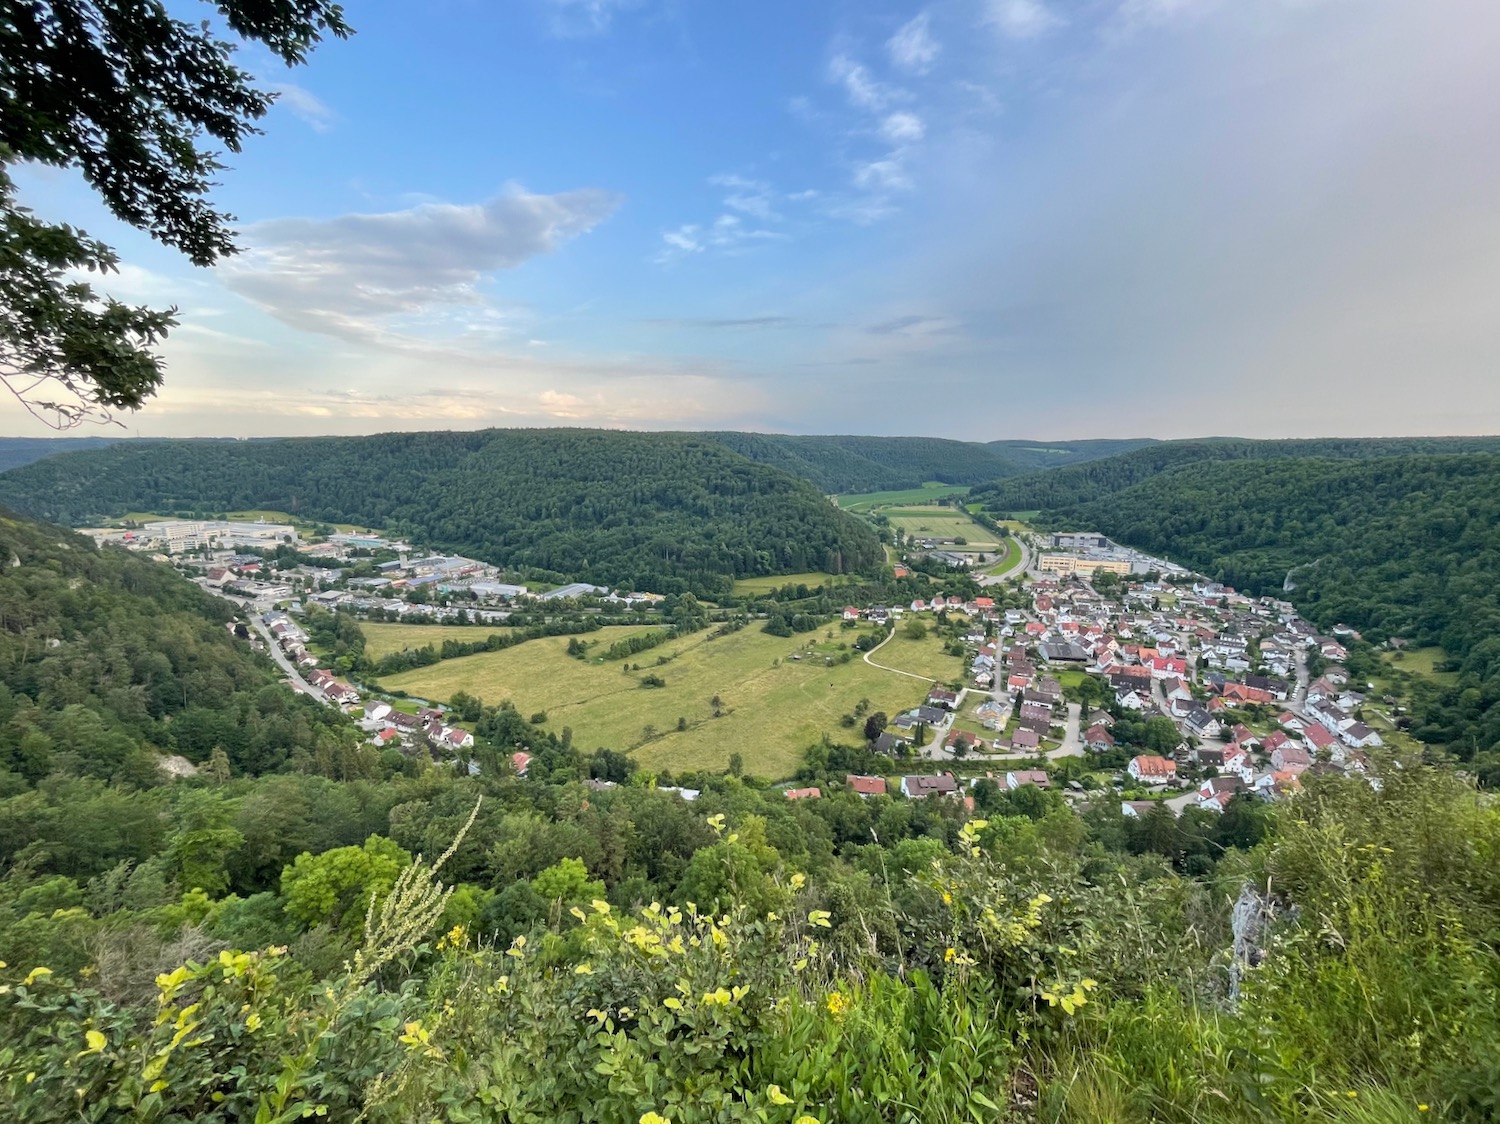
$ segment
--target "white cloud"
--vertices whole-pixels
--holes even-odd
[[[888,115],[881,123],[880,130],[883,137],[892,144],[900,144],[913,143],[922,139],[925,133],[925,127],[922,119],[913,113],[901,111]]]
[[[845,54],[839,53],[830,60],[828,71],[830,79],[843,87],[851,104],[859,108],[874,111],[882,110],[893,101],[902,99],[903,92],[887,86],[877,81],[865,67]]]
[[[930,32],[928,13],[924,11],[902,26],[887,42],[886,47],[893,65],[902,70],[915,74],[924,74],[929,70],[941,52],[940,44],[933,38]]]
[[[329,132],[337,120],[337,115],[329,106],[303,87],[290,83],[277,83],[273,87],[277,97],[277,104],[287,108],[317,133]]]
[[[277,318],[296,327],[348,338],[380,338],[393,317],[445,316],[457,305],[476,306],[478,324],[494,317],[476,288],[488,274],[517,266],[596,226],[618,207],[619,198],[605,191],[590,189],[542,196],[514,187],[481,205],[425,204],[401,211],[378,214],[349,214],[330,219],[276,219],[253,224],[243,231],[249,249],[219,270],[228,287]]]
[[[1040,0],[986,0],[985,20],[996,27],[1006,36],[1013,39],[1029,39],[1037,37],[1060,26],[1064,20]]]

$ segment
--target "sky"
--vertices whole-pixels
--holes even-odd
[[[294,71],[247,46],[239,62],[282,95],[257,136],[229,161],[213,200],[236,217],[241,254],[204,270],[110,218],[73,172],[21,168],[21,200],[46,218],[70,221],[118,247],[124,266],[99,287],[126,301],[178,306],[180,324],[165,345],[166,388],[119,431],[147,436],[253,436],[546,425],[926,435],[967,439],[1500,433],[1500,6],[1489,0],[875,0],[349,0],[353,39],[326,43]],[[9,399],[0,402],[0,434],[48,433]],[[179,0],[173,9],[197,19],[207,7]]]

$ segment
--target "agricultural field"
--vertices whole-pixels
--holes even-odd
[[[509,632],[508,626],[486,625],[446,625],[391,623],[362,621],[360,627],[366,638],[366,654],[372,659],[379,659],[386,655],[408,649],[419,649],[430,644],[439,648],[446,639],[469,643],[486,640],[492,634]]]
[[[952,496],[967,495],[970,487],[928,482],[918,489],[843,495],[835,497],[838,506],[852,513],[868,513],[874,508],[895,505],[917,505]]]
[[[301,531],[309,530],[315,526],[332,526],[337,531],[349,533],[383,533],[374,529],[352,524],[330,523],[309,520],[286,512],[261,509],[254,509],[224,513],[226,521],[241,522],[263,521],[268,523],[293,525]],[[118,518],[105,520],[104,525],[111,526],[129,523],[144,523],[179,519],[177,515],[169,513],[137,512],[128,512]]]
[[[974,521],[965,511],[936,505],[925,507],[896,507],[882,508],[881,513],[887,517],[893,527],[899,528],[910,537],[965,538],[970,550],[994,550],[998,544],[990,531]]]
[[[808,572],[782,575],[759,576],[735,580],[733,591],[736,596],[751,596],[765,594],[788,585],[803,584],[810,588],[828,584],[838,584],[850,579],[846,576],[838,576],[824,572]]]
[[[646,768],[723,770],[736,751],[742,755],[746,772],[772,778],[788,777],[800,763],[804,750],[825,735],[848,742],[860,736],[839,723],[863,699],[890,716],[923,702],[929,684],[865,664],[857,653],[848,664],[826,664],[828,644],[851,643],[860,634],[835,629],[831,643],[825,632],[790,638],[768,636],[756,624],[716,640],[703,631],[618,662],[583,661],[566,655],[567,638],[543,638],[506,651],[463,657],[387,678],[382,685],[428,699],[447,700],[460,688],[493,704],[509,698],[524,715],[546,711],[548,729],[572,728],[574,744],[587,751],[600,746],[630,751]],[[599,642],[596,649],[650,628],[610,627],[587,637]],[[646,689],[640,682],[648,673],[663,677],[666,687]],[[641,671],[626,672],[623,666],[639,662]],[[714,718],[714,697],[719,698],[721,717]],[[956,670],[960,661],[945,657]]]

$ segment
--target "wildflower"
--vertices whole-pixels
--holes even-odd
[[[951,893],[945,890],[943,891],[941,896],[944,904],[951,905],[953,900]]]
[[[90,1029],[85,1033],[87,1048],[79,1055],[102,1052],[107,1044],[106,1036],[98,1030]]]
[[[670,1119],[662,1116],[653,1111],[649,1111],[639,1117],[639,1124],[671,1124]]]
[[[795,1120],[795,1124],[820,1124],[817,1118],[809,1115],[802,1115]]]
[[[1418,1106],[1418,1112],[1425,1113],[1430,1111],[1430,1106],[1426,1103],[1420,1103]]]
[[[1345,1095],[1350,1098],[1355,1098],[1358,1096],[1358,1092],[1355,1090],[1348,1090]]]
[[[574,975],[589,975],[593,974],[593,970],[590,964],[585,962],[576,966],[574,970]]]
[[[834,992],[827,997],[826,1004],[828,1011],[837,1018],[841,1018],[848,1009],[850,1002],[846,995],[839,992]]]
[[[793,1103],[791,1098],[786,1096],[778,1085],[773,1084],[768,1087],[767,1095],[773,1104],[778,1105],[784,1105]]]

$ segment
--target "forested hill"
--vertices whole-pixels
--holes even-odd
[[[811,482],[826,494],[843,494],[914,488],[930,481],[956,485],[971,485],[1004,477],[1113,455],[1142,445],[1144,440],[1053,442],[1001,441],[982,443],[925,437],[807,436],[715,431],[704,435],[753,460],[773,466]]]
[[[991,512],[1051,511],[1096,500],[1144,481],[1154,475],[1182,465],[1218,461],[1269,460],[1303,457],[1354,459],[1442,453],[1500,452],[1500,437],[1477,437],[1251,440],[1232,438],[1209,438],[1148,444],[1134,450],[1049,470],[996,479],[972,489],[971,499],[983,503]]]
[[[232,608],[225,601],[211,597],[168,567],[118,549],[97,550],[91,540],[0,510],[0,789],[37,783],[55,773],[145,787],[157,783],[158,749],[206,764],[216,748],[225,751],[227,765],[236,773],[281,768],[291,760],[331,762],[350,745],[338,732],[342,717],[279,686],[271,662],[255,655],[226,629]],[[7,855],[23,849],[26,841],[10,835],[15,825],[0,824],[0,835],[8,835]],[[32,856],[43,869],[58,856]],[[91,869],[92,859],[74,857]]]
[[[247,509],[283,510],[312,519],[364,523],[492,562],[660,592],[723,593],[735,577],[811,571],[847,572],[869,569],[883,560],[878,540],[868,526],[836,510],[814,487],[699,436],[586,430],[490,430],[240,442],[174,442],[129,444],[55,457],[0,475],[0,501],[39,518],[75,525],[132,511],[224,512]]]

